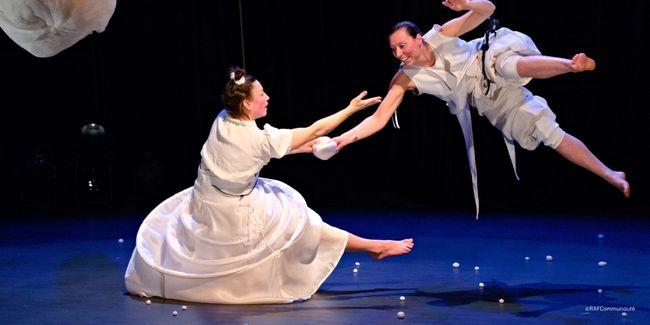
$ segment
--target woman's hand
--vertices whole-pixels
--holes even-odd
[[[333,140],[332,141],[336,142],[337,145],[336,150],[338,152],[346,146],[356,140],[354,137],[347,137],[343,135],[331,139]]]
[[[366,99],[362,99],[367,95],[367,91],[362,91],[358,96],[351,100],[349,105],[348,107],[354,112],[356,112],[373,105],[380,103],[382,98],[379,96],[374,97]]]
[[[468,0],[446,0],[442,2],[442,6],[443,5],[455,11],[464,11],[469,10]]]

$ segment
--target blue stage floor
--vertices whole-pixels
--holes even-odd
[[[143,299],[126,294],[123,275],[132,251],[137,228],[143,216],[85,218],[15,222],[0,230],[0,322],[4,324],[259,324],[378,324],[449,323],[454,324],[573,323],[650,324],[650,221],[641,218],[603,217],[571,217],[482,215],[478,222],[468,215],[432,215],[413,213],[325,212],[321,214],[328,223],[365,237],[398,239],[412,237],[416,240],[412,254],[376,261],[363,254],[345,254],[335,271],[311,300],[287,305],[212,305],[157,299],[147,306]],[[400,310],[406,314],[402,321],[395,316]],[[362,263],[355,274],[353,270],[356,261]],[[460,262],[460,269],[452,268],[452,262]],[[598,261],[607,261],[606,267],[598,267]],[[547,255],[553,255],[552,263],[545,260]],[[485,288],[479,289],[478,282],[484,282]],[[182,305],[188,305],[188,311],[181,311]],[[628,308],[627,316],[623,317],[621,312]],[[175,309],[179,316],[171,316]]]

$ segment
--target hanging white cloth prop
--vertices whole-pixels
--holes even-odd
[[[103,32],[115,10],[116,0],[0,0],[0,26],[10,38],[27,51],[38,57],[51,57],[66,49],[93,32]]]

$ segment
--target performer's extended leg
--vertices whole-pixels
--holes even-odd
[[[366,252],[371,254],[376,259],[380,259],[391,256],[409,253],[413,246],[413,239],[404,239],[399,241],[389,240],[376,240],[366,239],[349,233],[346,249],[347,252]]]
[[[594,70],[596,66],[596,64],[594,60],[588,57],[583,53],[578,53],[571,60],[567,59],[540,55],[530,56],[521,56],[517,62],[516,69],[519,76],[540,79],[544,79],[571,72],[578,72]]]
[[[620,171],[614,171],[602,163],[586,146],[583,142],[567,133],[565,133],[564,137],[556,149],[556,151],[564,157],[577,165],[582,167],[590,171],[599,176],[618,189],[623,193],[625,197],[629,197],[630,193],[630,187],[626,179],[625,173]]]

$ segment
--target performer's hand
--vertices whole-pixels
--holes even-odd
[[[468,0],[444,0],[441,4],[455,11],[464,11],[469,9],[468,6]]]
[[[355,112],[376,104],[380,103],[382,98],[379,96],[374,97],[366,99],[362,99],[367,95],[367,91],[362,91],[359,95],[350,101],[350,105],[347,107],[349,107]]]
[[[356,137],[346,137],[342,135],[331,139],[338,144],[336,148],[337,152],[339,151],[349,144],[355,141],[356,139]]]

